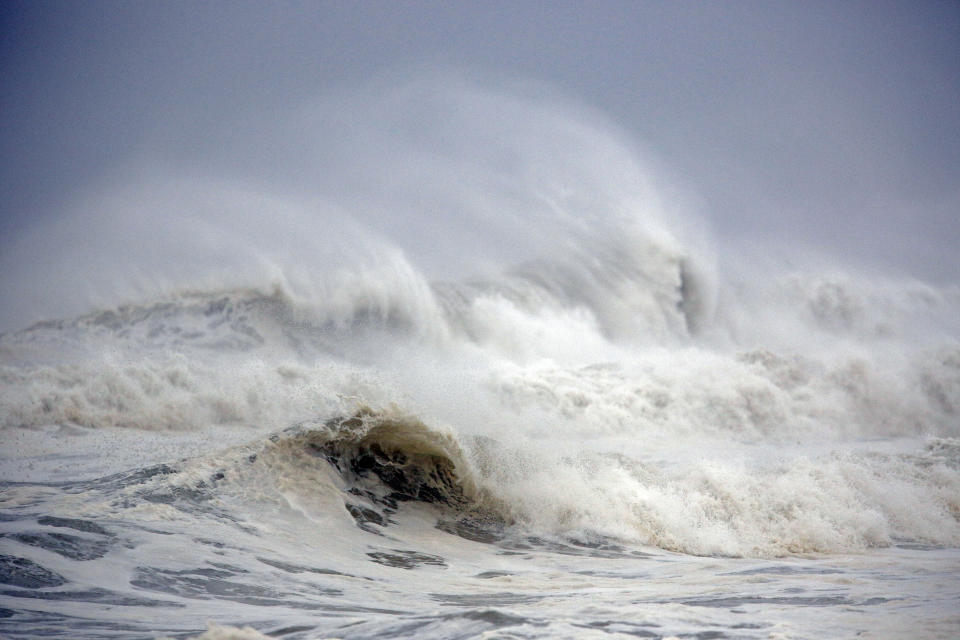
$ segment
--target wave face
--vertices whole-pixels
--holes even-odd
[[[719,256],[677,187],[664,182],[614,128],[587,110],[510,91],[419,79],[318,101],[280,123],[260,123],[242,136],[231,132],[184,166],[156,160],[84,197],[54,222],[5,246],[0,290],[8,301],[0,343],[0,411],[5,489],[3,577],[13,623],[34,630],[74,616],[106,619],[101,635],[134,631],[101,607],[182,608],[184,626],[153,629],[183,635],[208,618],[234,623],[267,619],[257,607],[279,607],[271,620],[298,620],[308,611],[369,617],[355,637],[403,635],[401,621],[441,606],[459,613],[420,620],[422,637],[542,626],[551,637],[585,637],[588,628],[531,613],[560,557],[599,584],[628,578],[593,566],[654,557],[669,573],[705,557],[732,563],[725,570],[751,571],[770,559],[812,554],[946,552],[960,542],[960,288],[868,275],[832,264],[786,269],[753,255]],[[683,610],[708,611],[692,590],[672,600],[669,627],[686,634]],[[65,602],[65,618],[29,618],[29,599]],[[445,572],[427,601],[416,600],[424,585],[395,571]],[[784,603],[781,596],[744,595],[742,584],[730,605]],[[812,604],[841,610],[870,600],[848,594]],[[289,622],[291,638],[344,629]],[[213,627],[202,637],[261,637],[257,631]],[[533,578],[508,560],[523,555],[547,573]],[[390,613],[373,581],[402,596]],[[584,606],[582,614],[600,626],[615,624]],[[187,552],[199,554],[190,566],[168,559]],[[498,583],[477,600],[463,592]]]

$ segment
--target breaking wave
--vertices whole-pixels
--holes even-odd
[[[3,244],[0,297],[18,302],[3,310],[0,344],[0,428],[4,437],[24,443],[31,433],[67,434],[73,447],[89,446],[84,477],[109,461],[77,434],[202,434],[229,427],[247,444],[228,451],[210,441],[185,462],[162,460],[172,471],[150,476],[164,509],[212,492],[226,517],[242,521],[243,504],[264,500],[308,518],[378,532],[422,504],[442,531],[492,544],[648,544],[693,554],[750,555],[848,551],[901,543],[959,544],[960,289],[866,274],[832,265],[774,269],[752,256],[717,256],[698,217],[616,129],[588,110],[533,99],[521,90],[492,91],[455,83],[435,92],[429,82],[416,81],[313,103],[282,123],[263,123],[254,137],[224,141],[231,154],[205,149],[194,167],[154,161],[92,192],[34,234]]]
[[[292,509],[306,520],[351,523],[365,532],[389,536],[393,527],[410,526],[409,517],[427,518],[427,525],[457,536],[514,550],[534,547],[621,550],[627,545],[648,545],[698,555],[735,556],[779,556],[798,553],[858,551],[891,544],[957,545],[960,541],[960,438],[930,438],[922,448],[846,449],[812,455],[810,449],[728,448],[724,457],[706,460],[700,455],[661,460],[581,444],[576,451],[507,438],[467,437],[447,427],[433,427],[396,408],[379,411],[364,408],[347,417],[308,421],[272,435],[268,439],[186,460],[92,481],[87,488],[112,489],[128,496],[124,502],[147,503],[192,514],[210,512],[253,528],[246,510]],[[431,511],[411,510],[410,504],[426,505]]]

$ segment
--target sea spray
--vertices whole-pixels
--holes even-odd
[[[814,606],[820,636],[862,609],[887,622],[918,606],[945,628],[960,541],[960,362],[958,290],[863,272],[855,267],[716,253],[696,216],[623,135],[590,110],[524,92],[420,78],[317,99],[287,117],[227,130],[189,159],[145,158],[67,206],[58,219],[4,245],[0,287],[5,300],[0,355],[4,551],[0,563],[9,633],[23,638],[47,628],[69,636],[77,618],[90,621],[93,636],[198,634],[208,619],[306,639],[328,635],[452,637],[510,629],[520,635],[582,637],[588,633],[770,635],[763,615],[807,625]]]

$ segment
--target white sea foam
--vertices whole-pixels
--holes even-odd
[[[449,434],[463,455],[459,470],[502,507],[504,520],[534,536],[600,535],[692,554],[770,556],[794,553],[856,551],[904,540],[934,545],[960,545],[960,472],[955,439],[960,438],[960,291],[835,267],[777,269],[746,255],[733,262],[714,256],[700,225],[618,132],[589,111],[532,99],[521,90],[494,91],[456,84],[434,93],[426,81],[372,89],[311,104],[287,121],[229,140],[230,158],[213,151],[177,170],[157,159],[87,195],[56,222],[15,243],[3,255],[2,293],[18,304],[4,311],[5,326],[46,316],[56,318],[0,336],[0,426],[4,434],[62,426],[91,431],[214,432],[227,426],[247,429],[252,444],[299,421],[349,415],[361,405],[408,415],[425,429]],[[326,516],[300,472],[280,461],[266,476],[283,479],[285,500],[319,521]],[[214,466],[224,454],[213,444],[189,454]]]

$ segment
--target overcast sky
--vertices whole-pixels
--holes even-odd
[[[38,225],[84,190],[166,140],[202,142],[209,132],[252,113],[271,113],[372,76],[385,77],[425,65],[440,65],[482,77],[538,82],[604,113],[658,159],[679,182],[697,194],[719,240],[732,246],[757,237],[802,241],[855,260],[944,282],[960,280],[960,2],[897,2],[489,2],[54,2],[5,0],[0,25],[0,167],[0,234],[9,240]]]

